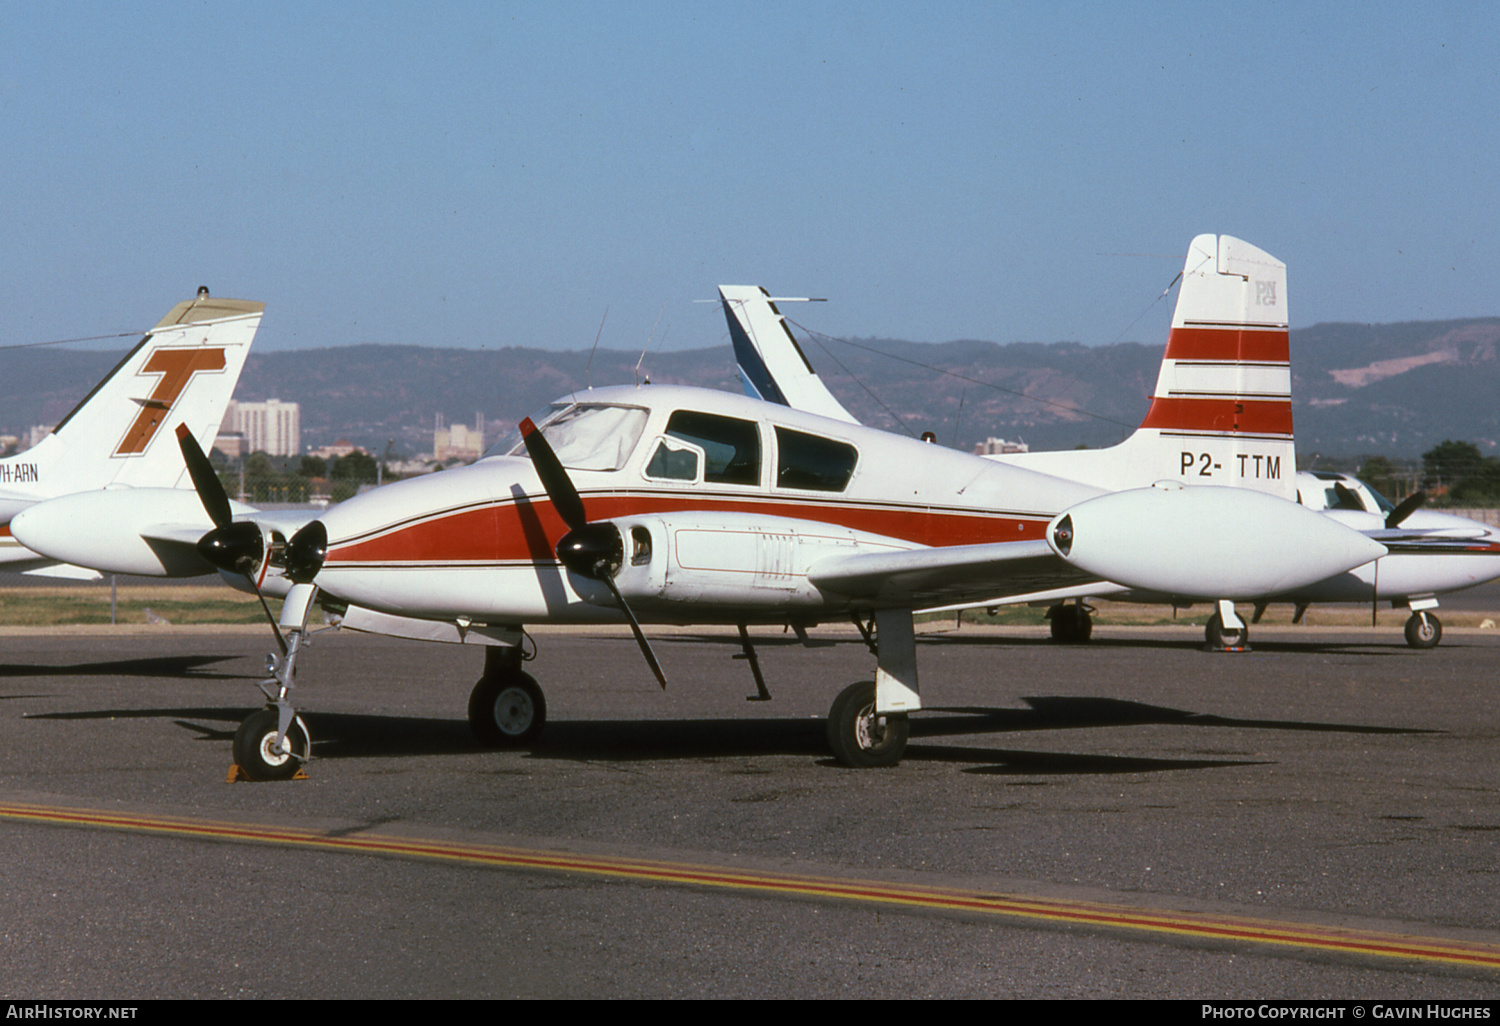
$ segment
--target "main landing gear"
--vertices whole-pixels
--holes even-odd
[[[836,759],[844,765],[855,768],[871,768],[893,766],[900,760],[909,736],[909,723],[906,714],[876,714],[876,683],[872,681],[859,681],[844,689],[832,704],[827,721],[827,737]]]
[[[911,610],[877,610],[869,624],[854,621],[877,660],[876,680],[856,682],[843,690],[833,702],[827,720],[827,736],[836,761],[852,768],[874,768],[894,766],[902,759],[909,735],[908,713],[921,709],[915,655],[915,634]]]
[[[1407,644],[1416,649],[1431,649],[1438,645],[1442,636],[1442,625],[1438,618],[1425,610],[1413,612],[1406,622],[1404,631]]]
[[[1052,640],[1060,644],[1084,644],[1090,639],[1092,628],[1091,609],[1080,601],[1072,604],[1065,603],[1052,606],[1048,609],[1046,615],[1050,622]]]
[[[1233,602],[1220,600],[1217,604],[1217,610],[1210,618],[1205,627],[1205,645],[1208,650],[1236,652],[1248,650],[1249,627],[1236,615]]]
[[[471,730],[481,745],[491,748],[524,747],[534,742],[542,730],[546,719],[546,705],[542,690],[535,680],[520,668],[522,649],[518,646],[499,646],[486,649],[485,671],[471,692],[468,708],[468,717]]]
[[[915,653],[915,635],[910,610],[881,610],[867,623],[856,621],[878,662],[875,680],[860,681],[844,689],[831,705],[826,725],[828,744],[838,762],[853,768],[894,767],[901,759],[909,737],[908,713],[920,709]],[[468,706],[469,726],[478,742],[488,748],[521,748],[535,743],[546,722],[546,704],[541,687],[522,667],[523,655],[519,644],[487,647],[484,672],[472,690]],[[747,630],[741,625],[742,657],[750,661],[759,692],[751,700],[770,699]]]

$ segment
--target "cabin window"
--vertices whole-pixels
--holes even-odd
[[[669,420],[666,435],[690,443],[704,454],[703,480],[707,483],[743,485],[756,485],[760,483],[760,444],[758,428],[754,422],[693,411],[682,410],[674,413]],[[663,451],[663,445],[659,445],[653,460]]]
[[[858,460],[858,452],[852,445],[831,439],[777,426],[777,486],[783,488],[839,492],[847,488]]]

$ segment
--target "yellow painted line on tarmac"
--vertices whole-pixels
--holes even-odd
[[[897,907],[935,909],[1199,940],[1267,944],[1308,951],[1441,963],[1500,970],[1500,945],[1405,934],[1191,912],[1159,912],[1134,906],[863,880],[741,870],[730,867],[391,836],[369,833],[345,835],[305,829],[6,802],[0,802],[0,820],[276,845],[316,850],[422,859],[805,898],[843,900]]]

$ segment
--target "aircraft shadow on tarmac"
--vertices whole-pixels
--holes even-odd
[[[998,634],[974,630],[951,629],[917,634],[917,644],[992,647],[1045,648],[1080,653],[1101,649],[1172,649],[1203,652],[1207,655],[1239,658],[1256,653],[1321,653],[1373,657],[1393,657],[1412,653],[1398,629],[1389,637],[1346,637],[1336,640],[1314,638],[1252,637],[1250,646],[1241,652],[1207,650],[1200,630],[1181,638],[1160,636],[1144,637],[1094,636],[1087,645],[1063,645],[1043,634]],[[806,644],[792,634],[757,634],[751,633],[756,649],[854,647],[865,649],[865,643],[857,637],[813,637]],[[668,650],[675,645],[710,645],[724,647],[737,645],[737,639],[723,634],[686,633],[653,638],[653,644]],[[737,652],[732,658],[743,659]]]
[[[1085,652],[1098,648],[1121,649],[1172,649],[1203,652],[1208,655],[1234,659],[1259,652],[1328,653],[1375,657],[1398,656],[1412,652],[1399,631],[1394,632],[1393,638],[1380,637],[1373,639],[1345,638],[1341,640],[1290,639],[1280,638],[1270,640],[1255,636],[1253,627],[1250,645],[1244,651],[1234,652],[1207,649],[1200,631],[1196,636],[1181,638],[1161,637],[1102,637],[1097,634],[1085,645],[1061,645],[1049,637],[983,634],[955,631],[917,635],[920,644],[993,646],[1046,647],[1064,651]]]
[[[1424,734],[1441,732],[1411,728],[1222,717],[1108,698],[1029,697],[1024,700],[1030,708],[940,707],[913,716],[907,760],[971,765],[974,772],[1033,775],[1083,775],[1151,772],[1265,764],[1265,760],[1175,759],[1012,750],[978,746],[927,743],[928,739],[1052,730],[1153,725],[1363,734]],[[676,720],[564,720],[551,722],[537,745],[524,754],[526,758],[588,762],[623,762],[787,755],[806,756],[830,767],[824,720],[757,718]],[[305,712],[317,759],[373,759],[470,754],[481,751],[464,721],[367,714]],[[250,709],[234,706],[101,710],[30,714],[26,720],[166,719],[203,741],[227,742]]]
[[[0,664],[0,678],[99,676],[164,677],[200,679],[246,679],[244,674],[234,673],[204,672],[201,668],[240,657],[235,655],[184,655],[70,664]]]

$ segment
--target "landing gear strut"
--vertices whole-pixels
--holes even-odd
[[[317,594],[316,585],[295,583],[284,601],[279,626],[287,632],[286,640],[281,641],[282,652],[278,658],[274,653],[268,660],[269,677],[257,683],[267,700],[267,706],[245,718],[236,734],[233,748],[236,764],[252,781],[290,780],[310,757],[310,740],[306,726],[290,702],[290,693],[295,684],[296,658],[307,636],[307,622]]]

